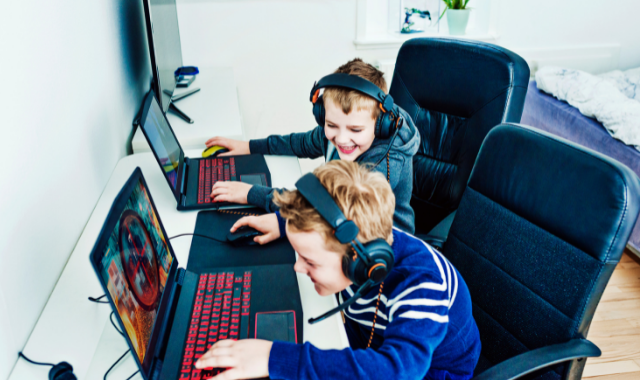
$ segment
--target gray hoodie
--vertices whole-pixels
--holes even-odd
[[[389,151],[388,167],[386,153],[392,138],[384,139],[375,138],[370,148],[356,159],[356,162],[377,164],[374,169],[382,173],[389,181],[396,198],[394,217],[394,226],[412,234],[415,230],[415,216],[410,204],[413,182],[413,157],[419,148],[420,136],[411,118],[404,110],[400,109],[404,122],[397,134]],[[252,154],[279,155],[290,155],[302,158],[316,158],[324,156],[326,161],[339,159],[339,155],[326,138],[323,126],[318,126],[311,131],[286,135],[273,135],[264,139],[250,140],[250,150]],[[273,188],[254,185],[249,192],[247,197],[248,203],[265,209],[271,212],[277,211],[277,207],[272,201]],[[332,154],[328,159],[327,153]]]

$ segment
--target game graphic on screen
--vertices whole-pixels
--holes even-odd
[[[101,260],[99,271],[115,304],[123,324],[141,363],[143,362],[151,337],[158,310],[173,258],[170,253],[158,220],[150,201],[149,195],[142,182],[138,181],[105,246]]]
[[[177,172],[179,165],[180,153],[180,148],[177,142],[165,120],[161,110],[155,99],[152,99],[150,107],[144,124],[144,128],[154,150],[172,187],[175,191],[177,184]]]

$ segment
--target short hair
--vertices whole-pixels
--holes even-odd
[[[352,220],[359,227],[358,241],[364,243],[380,238],[385,240],[391,245],[393,241],[393,218],[395,207],[395,196],[387,180],[381,173],[370,170],[370,166],[361,165],[357,163],[340,160],[334,160],[314,170],[315,175],[333,198],[348,220]],[[350,252],[349,246],[338,241],[331,226],[297,190],[292,191],[274,192],[274,203],[280,207],[280,213],[283,218],[287,219],[289,227],[297,231],[317,231],[324,237],[326,245],[333,249],[346,255]]]
[[[377,100],[358,91],[337,87],[328,87],[324,89],[323,98],[323,103],[330,101],[342,109],[345,114],[349,114],[354,108],[359,111],[362,110],[371,110],[371,114],[374,121],[379,116],[380,112]],[[373,66],[364,62],[361,58],[356,58],[337,68],[336,73],[341,73],[358,76],[367,80],[373,83],[382,90],[385,94],[388,93],[386,80],[384,78],[384,73]]]

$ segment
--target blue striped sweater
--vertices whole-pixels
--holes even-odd
[[[345,311],[345,327],[351,347],[341,350],[321,350],[308,343],[301,345],[275,341],[272,347],[269,362],[269,374],[272,379],[391,379],[467,379],[471,378],[480,353],[480,341],[477,327],[472,316],[471,301],[467,286],[455,268],[437,251],[413,236],[394,228],[394,242],[392,247],[395,255],[395,266],[384,282],[371,349],[366,349],[370,336],[379,288],[374,288]],[[347,299],[358,290],[353,284],[340,294],[341,301]]]

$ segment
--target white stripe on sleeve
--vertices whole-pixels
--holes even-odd
[[[435,313],[425,312],[410,310],[398,316],[400,317],[412,319],[430,319],[436,322],[441,323],[448,323],[449,321],[448,315],[443,316]]]

